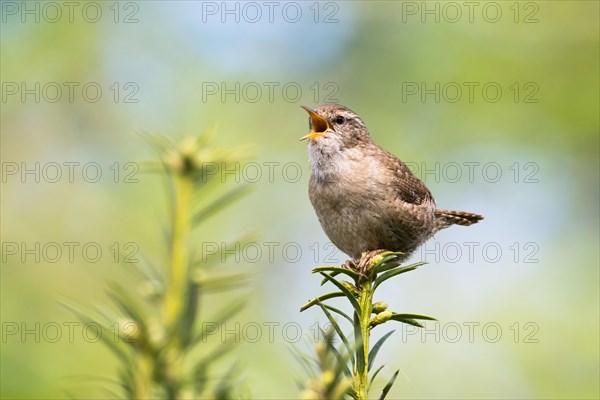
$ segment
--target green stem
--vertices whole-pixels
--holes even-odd
[[[135,381],[133,391],[134,398],[141,399],[152,398],[152,375],[154,363],[153,358],[146,353],[142,353],[137,360]]]
[[[368,371],[369,373],[369,348],[370,326],[370,321],[372,310],[373,291],[371,280],[368,279],[359,283],[358,288],[360,292],[359,297],[360,315],[355,314],[355,327],[355,339],[358,347],[356,351],[357,364],[354,379],[354,387],[358,400],[368,400],[368,394],[367,392],[369,384]]]
[[[163,317],[167,328],[172,330],[178,322],[184,307],[184,299],[186,298],[188,267],[189,266],[188,241],[188,237],[190,229],[191,213],[191,203],[193,187],[193,183],[189,176],[185,175],[175,175],[174,181],[175,187],[175,201],[173,213],[172,239],[171,258],[170,270],[167,273],[168,278],[166,292],[164,302]]]
[[[179,376],[181,371],[180,362],[181,349],[177,327],[181,320],[181,316],[184,311],[187,288],[189,262],[188,237],[190,232],[192,212],[191,208],[193,191],[193,182],[188,174],[181,173],[174,176],[175,197],[173,214],[171,258],[170,267],[166,274],[166,289],[163,307],[163,320],[169,336],[167,347],[163,350],[160,363],[164,380],[163,384],[170,398],[175,399],[179,397]]]

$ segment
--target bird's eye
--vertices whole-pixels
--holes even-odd
[[[338,117],[337,115],[335,122],[338,124],[343,124],[346,120],[343,116],[339,115]]]

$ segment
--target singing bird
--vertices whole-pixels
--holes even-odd
[[[302,106],[309,114],[310,132],[301,139],[308,139],[308,150],[311,167],[309,186],[309,196],[323,230],[334,245],[357,261],[366,252],[373,255],[386,251],[402,252],[404,260],[423,243],[438,231],[453,225],[469,226],[483,219],[482,215],[466,212],[437,209],[435,200],[425,184],[414,175],[406,164],[374,142],[361,118],[351,110],[339,104],[325,104],[315,110]]]

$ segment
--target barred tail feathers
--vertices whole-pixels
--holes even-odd
[[[455,224],[457,225],[468,226],[476,223],[484,218],[482,215],[460,211],[444,210],[435,210],[435,214],[436,222],[438,229],[443,229],[450,226]]]

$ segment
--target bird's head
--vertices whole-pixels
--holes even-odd
[[[310,132],[301,138],[301,140],[309,139],[309,145],[316,146],[322,148],[333,148],[340,150],[353,147],[360,144],[371,140],[367,129],[364,123],[356,113],[349,109],[341,105],[335,104],[327,104],[319,106],[315,111],[305,106],[301,106],[309,115],[309,122]]]

